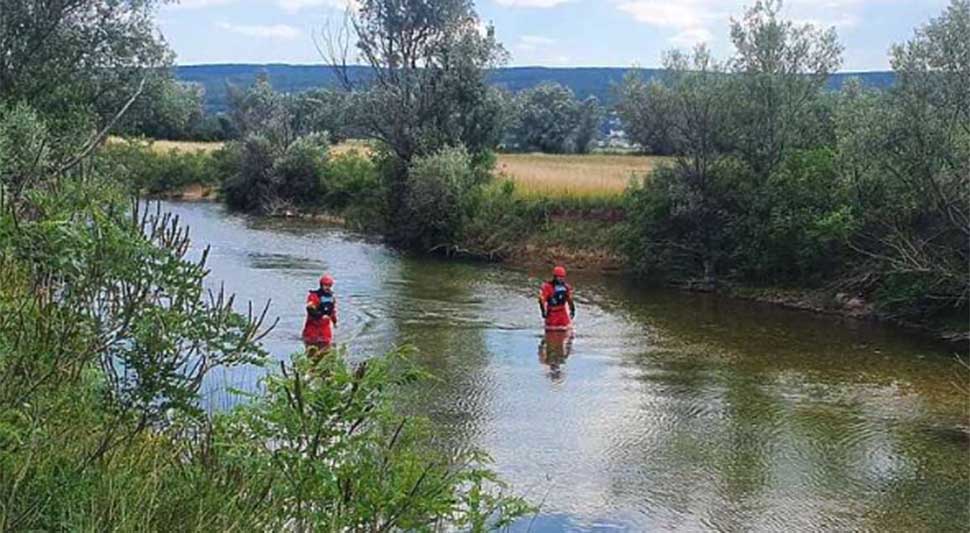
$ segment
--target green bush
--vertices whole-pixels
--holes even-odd
[[[846,244],[855,230],[853,212],[849,205],[848,192],[836,169],[834,152],[826,148],[793,152],[769,178],[763,186],[756,190],[745,189],[739,200],[732,229],[737,246],[731,253],[737,276],[749,282],[791,283],[796,282],[814,284],[828,279],[843,267],[847,250]]]
[[[368,229],[379,230],[381,221],[385,220],[386,212],[385,203],[386,193],[383,188],[378,166],[372,158],[353,149],[352,151],[332,156],[327,165],[324,177],[324,187],[327,192],[322,204],[329,209],[334,210],[344,215],[350,223]]]
[[[312,134],[298,138],[284,148],[261,135],[253,133],[241,141],[230,144],[230,154],[225,156],[220,163],[228,169],[222,190],[226,202],[231,208],[254,212],[269,212],[283,206],[310,206],[320,204],[327,191],[328,142],[325,135]]]
[[[276,182],[276,195],[281,199],[300,205],[311,205],[317,202],[327,193],[325,179],[329,145],[325,134],[311,134],[299,138],[289,145],[273,165],[273,172]]]
[[[226,172],[220,161],[222,150],[213,153],[200,151],[185,151],[171,150],[167,152],[154,151],[151,145],[135,141],[109,143],[100,152],[101,163],[111,175],[124,176],[124,180],[133,191],[141,194],[156,195],[177,192],[190,185],[215,186],[221,182]]]
[[[416,159],[408,169],[406,196],[402,213],[390,214],[398,221],[399,227],[406,239],[405,245],[427,251],[438,251],[448,253],[459,251],[466,222],[473,217],[479,194],[481,177],[473,166],[469,153],[462,147],[455,148],[447,147],[434,154]]]
[[[222,184],[222,195],[227,205],[232,208],[247,211],[264,211],[275,198],[278,188],[278,182],[274,172],[274,165],[279,157],[277,149],[264,137],[253,135],[238,143],[234,143],[230,149],[236,153],[230,160],[236,165],[232,172]]]

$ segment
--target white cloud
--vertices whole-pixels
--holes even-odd
[[[630,15],[635,20],[656,28],[673,32],[668,41],[678,46],[685,46],[713,40],[717,31],[720,36],[726,31],[731,17],[740,18],[747,7],[753,4],[752,0],[679,0],[675,2],[656,0],[614,0],[614,5],[620,10]],[[790,0],[783,5],[780,17],[800,23],[810,23],[822,28],[833,26],[839,29],[853,28],[857,25],[864,7],[875,2],[900,2],[905,0]]]
[[[557,40],[547,37],[535,35],[521,35],[515,46],[516,49],[527,52],[535,51],[541,48],[547,48],[557,43]]]
[[[686,29],[699,26],[703,23],[706,11],[709,17],[710,12],[699,8],[703,7],[698,2],[683,2],[676,4],[661,1],[647,0],[634,0],[620,3],[619,8],[633,16],[635,20],[654,26],[664,28]]]
[[[356,10],[359,6],[359,2],[355,0],[278,0],[277,3],[284,11],[290,14],[294,14],[306,8],[317,8],[321,7],[342,10],[349,8]]]
[[[199,9],[229,4],[234,2],[237,0],[180,0],[176,3],[168,5],[172,9]]]
[[[292,26],[282,24],[270,25],[237,25],[225,22],[219,22],[215,25],[224,30],[240,34],[251,37],[281,40],[293,40],[298,38],[303,34],[300,30]]]
[[[681,47],[691,47],[697,44],[710,42],[713,38],[713,34],[705,28],[698,27],[686,29],[676,34],[668,39],[671,43]]]
[[[554,39],[542,36],[532,35],[522,35],[520,38],[521,42],[534,45],[551,45],[556,43],[557,41]]]
[[[496,3],[507,7],[526,8],[551,8],[568,2],[572,0],[496,0]]]

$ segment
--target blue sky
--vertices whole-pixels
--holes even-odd
[[[727,30],[730,16],[739,16],[755,0],[479,0],[476,7],[482,20],[494,23],[499,38],[511,55],[511,65],[578,66],[658,66],[664,50],[687,47],[704,40],[722,59],[731,53]],[[323,26],[341,20],[347,0],[183,0],[178,4],[165,5],[159,12],[159,21],[163,34],[177,53],[179,64],[246,62],[255,63],[317,63],[321,61],[313,40]],[[846,49],[843,70],[887,70],[890,44],[908,39],[915,27],[942,13],[949,0],[786,0],[783,11],[788,18],[824,26],[835,26]]]

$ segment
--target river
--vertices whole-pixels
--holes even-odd
[[[647,288],[619,278],[571,273],[579,310],[574,338],[545,338],[534,296],[545,274],[504,267],[406,256],[344,229],[291,220],[261,219],[227,214],[218,203],[165,203],[191,230],[194,256],[210,245],[210,282],[259,305],[271,299],[269,315],[280,320],[263,344],[279,360],[300,349],[304,298],[324,270],[334,274],[342,314],[336,340],[356,359],[406,344],[417,347],[416,362],[439,378],[416,389],[404,409],[428,416],[443,447],[485,449],[513,491],[540,505],[540,512],[516,525],[516,531],[573,531],[965,531],[970,521],[970,447],[966,376],[947,348],[892,328],[703,295]],[[222,408],[231,396],[219,391],[226,387],[253,388],[264,369],[217,370],[205,384],[211,408]]]

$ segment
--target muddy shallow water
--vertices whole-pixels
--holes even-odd
[[[541,505],[540,513],[516,525],[518,530],[921,531],[964,531],[970,523],[970,449],[965,376],[947,348],[890,328],[715,297],[646,288],[615,278],[571,276],[579,303],[575,337],[544,335],[534,296],[544,273],[531,273],[494,266],[408,257],[340,229],[295,221],[254,219],[226,214],[217,203],[165,203],[191,227],[195,254],[209,244],[212,286],[222,283],[242,301],[271,301],[270,315],[281,319],[264,343],[273,356],[282,359],[300,348],[304,296],[324,270],[335,274],[342,315],[336,340],[358,359],[407,343],[418,348],[417,362],[439,378],[409,394],[406,409],[429,416],[444,447],[485,449],[514,491]],[[220,388],[253,388],[264,370],[242,368],[215,372],[206,385],[211,408],[219,408],[230,399]]]

